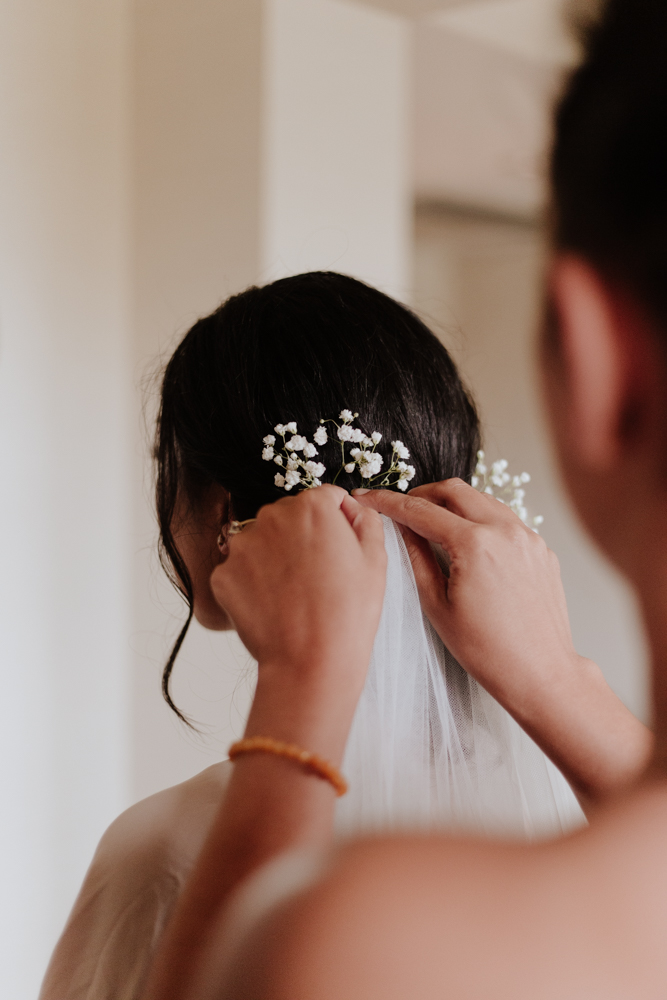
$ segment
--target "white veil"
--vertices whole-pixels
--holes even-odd
[[[412,568],[402,536],[392,521],[383,517],[388,564],[386,590],[382,614],[365,685],[355,715],[342,767],[351,788],[337,803],[336,823],[339,834],[412,829],[444,829],[532,838],[558,834],[585,822],[582,811],[564,777],[513,719],[452,657],[422,612]]]

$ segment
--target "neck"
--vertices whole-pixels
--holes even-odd
[[[654,777],[667,778],[667,540],[654,545],[650,556],[645,560],[640,580],[636,581],[644,623],[649,643],[651,660],[652,726],[655,736],[654,750],[649,772]]]

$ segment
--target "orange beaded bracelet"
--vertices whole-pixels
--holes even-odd
[[[239,740],[229,747],[229,759],[233,761],[239,756],[249,753],[262,752],[284,757],[301,764],[304,769],[332,785],[338,797],[344,795],[349,788],[346,781],[336,767],[322,758],[295,745],[282,742],[269,737],[257,736]]]

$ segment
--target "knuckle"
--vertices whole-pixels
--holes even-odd
[[[431,505],[429,501],[421,496],[410,495],[405,498],[405,508],[408,512],[421,513],[427,510]]]

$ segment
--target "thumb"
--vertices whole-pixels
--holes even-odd
[[[433,624],[440,626],[449,609],[448,600],[448,579],[444,574],[428,541],[405,526],[399,526],[408,552],[423,609]]]

